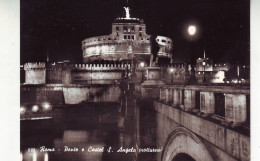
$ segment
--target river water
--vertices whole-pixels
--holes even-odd
[[[153,161],[156,157],[156,153],[161,151],[163,147],[156,147],[156,114],[152,107],[152,103],[143,103],[141,99],[135,95],[133,88],[123,89],[122,95],[117,102],[86,102],[75,105],[54,106],[52,110],[53,118],[45,120],[21,121],[21,160],[26,161],[122,161],[134,161],[139,160],[146,161]]]

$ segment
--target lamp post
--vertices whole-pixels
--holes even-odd
[[[194,42],[191,42],[191,53],[190,57],[191,69],[191,75],[190,82],[193,83],[194,83],[195,79],[195,74],[193,56],[193,43]],[[190,25],[188,28],[188,33],[190,37],[191,40],[192,41],[193,41],[195,35],[197,30],[196,26],[194,25]]]
[[[205,68],[206,62],[203,61],[202,63],[203,67],[203,82],[205,82]]]
[[[170,69],[171,75],[171,83],[173,83],[173,70],[174,72],[173,68]]]
[[[144,64],[145,66],[144,62],[141,62],[140,65],[142,69],[142,79],[141,83],[143,83],[144,79]]]

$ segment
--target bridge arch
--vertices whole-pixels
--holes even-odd
[[[169,136],[164,147],[163,153],[162,156],[162,161],[177,161],[180,156],[181,154],[182,156],[183,157],[189,157],[191,161],[192,160],[201,161],[213,161],[212,157],[204,145],[197,136],[187,129],[183,127],[179,127],[173,131]]]

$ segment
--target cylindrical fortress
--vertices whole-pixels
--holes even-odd
[[[82,41],[83,59],[83,63],[88,63],[97,60],[120,61],[136,59],[141,60],[145,60],[149,61],[151,53],[151,46],[150,35],[146,34],[146,26],[141,19],[135,18],[130,18],[129,11],[126,10],[126,15],[129,15],[124,18],[117,18],[113,24],[112,22],[112,32],[110,35],[98,36],[85,39]],[[172,58],[172,39],[162,36],[157,36],[156,40],[160,48],[158,53],[158,57]]]

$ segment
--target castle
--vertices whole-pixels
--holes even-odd
[[[143,20],[138,18],[132,18],[130,15],[130,7],[124,7],[125,11],[125,17],[120,17],[115,19],[114,23],[112,23],[112,33],[109,35],[98,36],[84,39],[82,42],[82,59],[83,63],[77,64],[72,64],[67,61],[63,62],[56,62],[52,63],[46,62],[30,62],[23,65],[23,68],[25,77],[24,84],[69,84],[73,83],[100,84],[107,84],[115,83],[123,79],[126,79],[135,76],[137,82],[141,82],[146,78],[145,69],[150,63],[152,52],[152,44],[154,39],[159,48],[156,58],[157,60],[167,60],[169,63],[173,56],[172,50],[173,46],[172,39],[162,36],[154,36],[146,34],[146,26]],[[176,75],[185,73],[185,63],[183,62],[164,66],[164,68],[172,67],[176,69]],[[182,82],[183,77],[176,77],[176,81]]]
[[[68,61],[56,62],[29,62],[21,66],[21,77],[25,76],[21,83],[30,84],[112,84],[117,83],[123,80],[128,80],[134,78],[135,82],[140,83],[147,79],[149,74],[148,73],[147,67],[151,66],[154,59],[156,58],[155,63],[160,69],[160,79],[166,83],[183,84],[188,83],[191,76],[191,70],[186,62],[173,59],[173,42],[169,37],[154,35],[148,35],[146,32],[146,26],[143,20],[138,18],[132,18],[130,15],[130,7],[124,7],[125,13],[125,17],[116,18],[112,26],[112,33],[109,35],[98,36],[84,39],[82,42],[82,63],[76,64],[72,64]],[[224,83],[225,72],[230,70],[230,65],[226,63],[213,65],[213,59],[206,58],[204,52],[204,58],[198,58],[196,62],[195,73],[195,78],[198,83],[208,82],[215,83]],[[153,50],[155,44],[158,49],[155,56],[152,50]]]
[[[125,7],[126,17],[122,18],[117,18],[113,24],[112,22],[112,33],[109,35],[99,36],[85,39],[82,41],[83,59],[84,63],[92,62],[96,60],[116,61],[125,62],[131,62],[132,59],[148,62],[150,58],[151,52],[151,35],[146,34],[146,26],[142,19],[134,18],[130,18],[129,7]],[[162,36],[157,36],[156,39],[157,42],[160,47],[158,54],[158,57],[172,58],[172,39]]]

